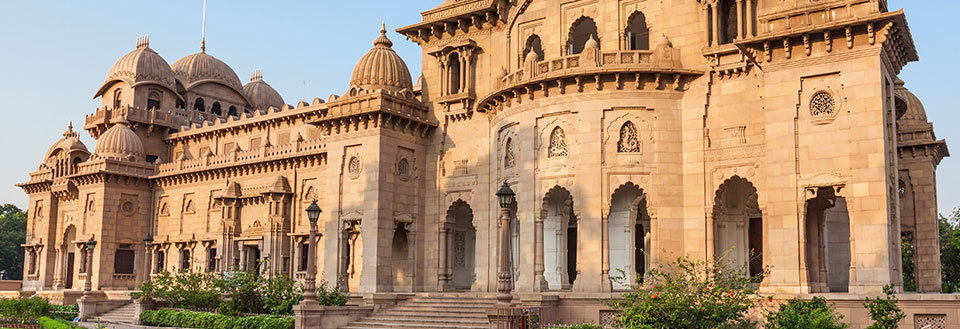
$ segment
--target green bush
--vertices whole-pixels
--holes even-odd
[[[844,317],[835,312],[832,305],[828,303],[824,297],[817,296],[810,300],[806,300],[797,298],[791,299],[787,303],[780,305],[777,311],[768,312],[766,315],[766,328],[771,329],[790,329],[797,328],[820,329],[841,329],[849,327],[839,321]]]
[[[603,329],[603,327],[599,325],[586,323],[582,323],[584,324],[569,325],[571,326],[563,325],[559,325],[551,327],[551,329]]]
[[[213,313],[188,311],[181,311],[164,309],[156,311],[144,311],[140,316],[140,320],[144,325],[153,326],[170,327],[216,329],[289,329],[294,327],[294,317],[265,316],[239,317]]]
[[[253,270],[248,271],[219,273],[186,273],[172,274],[168,272],[162,272],[154,276],[152,280],[141,285],[140,290],[134,297],[149,297],[168,307],[188,310],[205,311],[216,309],[218,313],[229,315],[254,314],[292,315],[292,307],[302,300],[302,289],[298,283],[290,277],[283,275],[268,277]]]
[[[222,299],[219,292],[220,280],[218,274],[202,273],[183,273],[173,274],[166,271],[162,271],[140,286],[139,292],[132,295],[137,298],[148,297],[172,307],[196,310],[217,308]]]
[[[687,257],[681,257],[672,262],[648,270],[645,278],[639,278],[631,291],[623,295],[623,299],[610,303],[613,307],[621,311],[621,324],[629,328],[659,329],[674,328],[752,328],[755,324],[746,318],[747,312],[755,305],[756,293],[751,287],[762,280],[763,274],[751,277],[742,266],[733,266],[721,258],[714,261],[692,260]]]
[[[47,317],[40,317],[38,320],[41,326],[46,329],[85,329],[71,322],[60,319],[54,319]]]
[[[317,299],[320,304],[324,306],[345,306],[350,296],[342,291],[339,284],[333,285],[332,287],[325,281],[320,284],[318,290]]]
[[[22,323],[29,320],[34,320],[41,317],[50,315],[53,310],[53,306],[45,299],[40,297],[30,297],[28,298],[6,299],[0,299],[0,316],[7,319],[20,321]]]
[[[883,289],[885,296],[874,299],[867,297],[863,305],[868,311],[874,323],[867,327],[867,329],[897,329],[899,322],[906,316],[897,305],[898,300],[895,295],[894,284],[887,284]]]

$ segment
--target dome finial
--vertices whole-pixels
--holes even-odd
[[[262,81],[262,74],[261,69],[256,69],[251,72],[250,79],[251,82],[256,81]]]
[[[385,22],[384,22],[380,31],[380,36],[374,41],[374,45],[378,47],[383,46],[388,48],[392,47],[393,43],[392,42],[386,35],[386,33]]]
[[[149,45],[149,35],[144,35],[137,38],[136,47],[136,49],[147,48]]]
[[[76,137],[78,136],[76,132],[74,130],[72,125],[72,121],[71,120],[68,124],[68,128],[67,129],[63,134],[63,135],[65,138]]]

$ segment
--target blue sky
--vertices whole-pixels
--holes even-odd
[[[28,197],[12,184],[28,180],[27,173],[36,169],[48,147],[59,138],[69,120],[81,127],[84,116],[93,112],[100,102],[91,98],[115,61],[133,49],[138,36],[149,34],[151,47],[170,63],[199,50],[202,0],[134,1],[23,1],[0,0],[0,105],[3,117],[0,127],[0,140],[4,157],[0,162],[0,203],[13,203],[25,209]],[[420,12],[435,7],[442,0],[274,1],[207,0],[206,52],[230,64],[244,83],[248,80],[250,70],[262,69],[265,80],[281,93],[287,103],[294,104],[301,98],[309,99],[344,93],[355,63],[372,45],[382,20],[390,30],[418,22]],[[955,109],[957,89],[948,79],[960,75],[960,67],[954,58],[960,51],[960,46],[952,29],[943,28],[943,23],[956,20],[953,13],[960,12],[960,2],[889,0],[890,9],[904,8],[922,61],[909,64],[901,74],[907,85],[922,100],[940,138],[946,139],[960,158],[960,130],[954,129],[959,119]],[[942,214],[960,205],[960,161],[947,157],[938,169],[939,208]],[[420,70],[420,47],[391,31],[395,50],[405,59],[415,80]],[[81,138],[92,151],[95,143],[84,131]]]

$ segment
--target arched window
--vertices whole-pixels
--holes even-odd
[[[222,115],[221,106],[219,102],[214,102],[211,108],[211,113],[214,114],[218,115]]]
[[[448,58],[448,73],[449,71],[448,84],[449,88],[448,90],[448,94],[453,95],[458,94],[460,90],[461,82],[461,68],[459,55],[456,53],[451,53]]]
[[[550,141],[548,151],[548,158],[559,157],[563,157],[568,155],[568,149],[565,137],[565,133],[563,129],[558,126],[553,129],[550,136]]]
[[[898,97],[895,98],[896,119],[898,120],[903,117],[906,113],[908,108],[907,104],[902,98]]]
[[[231,116],[236,116],[237,114],[237,108],[235,106],[231,106],[228,111],[228,115]]]
[[[514,167],[515,163],[515,154],[513,148],[512,142],[512,138],[508,138],[505,143],[504,152],[505,150],[504,161],[504,168],[510,168]]]
[[[205,107],[203,99],[198,97],[195,101],[194,106],[194,110],[196,110],[201,112],[205,112]]]
[[[631,121],[628,121],[623,124],[620,130],[620,138],[618,142],[618,153],[635,153],[641,151],[638,135],[638,132],[635,126]]]
[[[738,32],[738,12],[737,1],[733,0],[724,0],[720,2],[720,22],[721,26],[720,31],[720,44],[728,44],[733,42],[737,38]]]
[[[597,26],[593,19],[586,17],[582,17],[575,22],[570,31],[568,42],[568,52],[570,55],[574,54],[578,54],[582,52],[587,41],[592,37],[598,41],[599,41],[597,30]]]
[[[527,41],[521,57],[521,63],[526,60],[527,57],[530,52],[534,52],[536,54],[538,62],[544,60],[544,52],[542,48],[542,42],[539,36],[534,34],[535,35],[530,36]]]
[[[120,108],[122,99],[122,92],[120,89],[116,89],[114,93],[113,106],[115,108]]]
[[[628,46],[630,50],[650,50],[649,33],[650,33],[647,24],[645,16],[642,12],[637,11],[632,14],[629,20],[626,32]]]
[[[162,92],[155,90],[150,90],[149,94],[148,95],[147,105],[147,109],[159,109],[161,105],[162,96]]]

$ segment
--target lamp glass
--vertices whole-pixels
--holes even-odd
[[[153,242],[153,238],[151,235],[147,235],[144,239],[144,245],[148,248],[152,246]]]
[[[497,192],[496,192],[501,208],[509,208],[513,202],[513,200],[515,193],[509,186],[505,181]]]
[[[315,201],[311,203],[311,204],[306,210],[308,217],[309,221],[312,223],[316,223],[318,219],[321,212],[322,212],[321,208],[317,205],[316,201]]]

